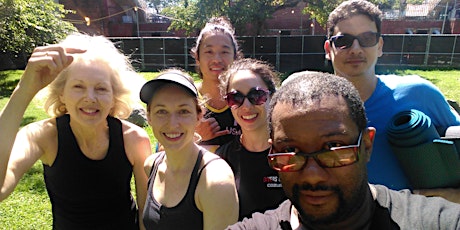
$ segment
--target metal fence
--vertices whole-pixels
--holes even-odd
[[[269,61],[279,72],[288,73],[303,70],[333,71],[331,65],[325,58],[323,47],[325,36],[321,35],[301,35],[297,36],[272,36],[238,37],[244,56]],[[460,68],[460,35],[419,35],[400,34],[396,35],[383,35],[384,43],[383,56],[378,59],[377,67],[388,68],[421,67],[426,68]],[[195,67],[195,61],[190,53],[190,49],[194,46],[195,38],[169,37],[141,37],[137,38],[110,38],[114,43],[134,60],[133,65],[142,71],[155,71],[170,67],[180,67],[189,71],[193,71]]]

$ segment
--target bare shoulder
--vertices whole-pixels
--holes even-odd
[[[220,183],[228,181],[233,181],[234,179],[233,173],[232,170],[226,161],[221,158],[217,155],[211,152],[202,150],[204,151],[203,158],[203,165],[207,165],[206,166],[203,170],[203,174],[205,174],[208,182],[216,182]]]
[[[147,176],[148,175],[149,175],[153,166],[154,161],[157,159],[160,154],[158,153],[154,153],[147,157],[147,158],[144,163],[144,170]]]
[[[23,127],[20,131],[20,133],[30,141],[37,143],[40,143],[40,145],[49,143],[52,140],[57,143],[57,131],[56,122],[55,118],[49,118],[43,120],[31,123]]]
[[[56,118],[49,118],[43,120],[31,123],[23,127],[18,133],[16,141],[18,143],[22,143],[24,151],[26,151],[30,154],[35,155],[35,154],[42,159],[42,162],[46,164],[51,165],[54,160],[57,153],[58,143],[58,135],[56,123]],[[24,143],[28,143],[28,146],[25,146]]]
[[[148,135],[146,131],[142,128],[130,122],[121,119],[122,125],[123,138],[126,154],[133,166],[143,167],[145,159],[151,154],[152,150],[150,140]]]
[[[142,138],[140,139],[146,138],[148,139],[149,138],[147,132],[142,128],[128,121],[121,119],[120,120],[122,124],[123,135],[126,142],[128,139],[126,138],[135,138],[133,139]]]

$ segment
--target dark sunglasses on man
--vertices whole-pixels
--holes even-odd
[[[255,88],[251,88],[249,92],[245,95],[237,90],[233,90],[227,93],[224,97],[227,102],[228,106],[234,109],[239,108],[244,102],[245,98],[247,98],[251,104],[255,105],[259,105],[263,104],[267,101],[269,93],[269,91],[265,89],[263,89],[259,87],[253,87]]]
[[[278,152],[272,147],[268,156],[268,163],[274,170],[282,172],[294,172],[302,170],[308,162],[308,158],[311,157],[316,161],[318,165],[324,168],[333,168],[345,166],[353,164],[359,160],[359,151],[362,135],[362,131],[359,135],[358,140],[356,145],[352,145],[336,147],[332,147],[315,152],[311,153],[297,152],[294,151]]]
[[[381,35],[381,34],[377,32],[373,32],[369,31],[370,32],[365,32],[360,34],[356,36],[348,34],[342,34],[334,36],[333,36],[329,39],[334,45],[337,49],[346,49],[350,48],[353,44],[354,40],[357,39],[360,46],[363,47],[370,47],[375,46],[378,42]]]

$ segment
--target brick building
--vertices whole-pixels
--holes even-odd
[[[170,32],[166,31],[170,23],[168,19],[150,14],[146,3],[142,0],[59,0],[59,3],[64,5],[65,9],[74,10],[75,14],[69,14],[66,19],[74,24],[80,31],[91,34],[99,34],[111,37],[163,36],[177,36],[182,37],[185,33],[178,31]],[[409,5],[405,6],[405,11],[399,12],[385,12],[385,17],[382,23],[382,34],[432,33],[460,34],[460,2],[454,7],[455,0],[426,0],[424,4],[420,5]],[[310,19],[308,15],[301,14],[302,10],[305,6],[306,2],[301,1],[297,6],[293,7],[285,8],[274,13],[273,18],[266,21],[264,35],[317,35],[326,34],[326,30],[314,20]],[[254,34],[243,34],[246,35],[256,35]],[[444,13],[449,11],[448,15]]]

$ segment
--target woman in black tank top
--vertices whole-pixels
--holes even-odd
[[[6,198],[13,190],[23,175],[39,158],[43,164],[45,184],[51,203],[53,218],[52,229],[140,229],[143,224],[138,222],[139,210],[143,210],[147,188],[147,177],[143,171],[144,160],[151,154],[150,140],[145,130],[125,120],[132,112],[131,106],[129,83],[138,79],[143,80],[133,69],[128,60],[106,37],[72,34],[59,44],[40,47],[35,49],[16,89],[0,116],[0,201]],[[25,110],[38,91],[47,86],[50,90],[44,106],[50,118],[27,125],[17,133]],[[137,205],[131,193],[131,179],[133,174],[136,182]],[[25,220],[23,229],[35,228],[33,220]]]
[[[147,111],[148,121],[158,142],[162,145],[164,151],[155,154],[148,158],[145,164],[145,170],[149,177],[147,197],[143,215],[143,222],[147,229],[222,229],[236,222],[238,217],[238,200],[232,171],[226,162],[217,156],[201,147],[195,143],[195,128],[202,116],[202,109],[198,102],[198,94],[192,79],[188,74],[176,69],[170,69],[160,74],[157,78],[146,83],[142,88],[140,94],[141,100],[147,104]]]

